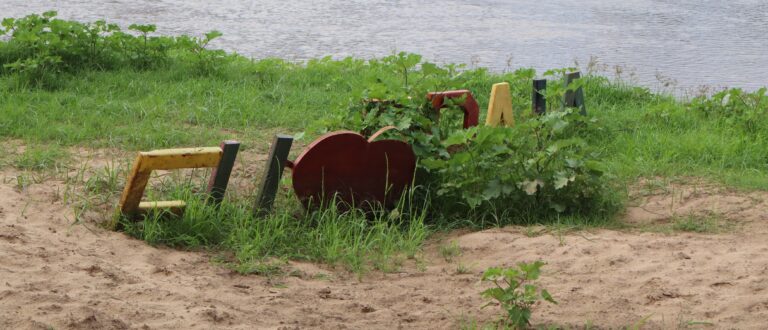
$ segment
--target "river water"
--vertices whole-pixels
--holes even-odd
[[[90,21],[102,18],[126,26],[131,23],[156,23],[159,33],[199,35],[214,28],[225,34],[213,46],[255,58],[279,57],[297,61],[326,56],[378,57],[401,51],[420,53],[428,60],[440,63],[452,62],[485,67],[498,71],[527,67],[543,70],[577,65],[585,70],[591,61],[592,67],[614,76],[655,89],[693,91],[701,86],[757,88],[768,85],[768,0],[553,0],[533,1],[511,0],[469,0],[463,1],[437,0],[222,0],[218,1],[188,0],[0,0],[0,17],[14,17],[56,9],[62,18]]]

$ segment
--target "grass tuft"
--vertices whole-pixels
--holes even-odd
[[[159,211],[149,214],[140,223],[121,219],[123,227],[128,234],[153,244],[161,244],[178,248],[224,250],[232,252],[232,268],[241,273],[270,273],[273,265],[268,260],[287,258],[297,260],[317,261],[342,266],[348,270],[360,274],[372,269],[383,271],[397,271],[406,259],[415,259],[429,230],[424,222],[425,213],[417,209],[408,209],[403,206],[391,212],[375,212],[369,215],[358,210],[342,210],[336,206],[308,212],[297,218],[289,208],[263,217],[253,216],[249,202],[224,203],[218,208],[205,204],[202,197],[193,193],[190,188],[181,186],[170,194],[173,198],[187,201],[187,208],[182,216],[176,216]]]
[[[13,165],[19,169],[40,171],[60,166],[66,163],[69,158],[68,152],[62,148],[54,145],[50,145],[48,146],[34,146],[26,148],[23,153],[17,156],[13,161]]]

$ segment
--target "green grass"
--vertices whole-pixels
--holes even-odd
[[[695,217],[687,217],[676,219],[672,225],[672,229],[678,231],[688,232],[705,233],[709,233],[714,232],[718,230],[718,226],[716,222],[708,218],[704,219],[699,218]]]
[[[35,145],[25,149],[21,154],[16,156],[12,163],[16,168],[27,170],[43,170],[52,168],[64,164],[68,159],[68,152],[59,146],[51,145],[45,146],[39,145]]]
[[[614,173],[629,183],[640,177],[665,176],[702,177],[733,187],[748,189],[768,189],[768,136],[760,132],[751,132],[728,118],[707,116],[693,109],[686,103],[669,96],[655,95],[643,89],[609,82],[602,78],[593,78],[587,88],[588,106],[592,110],[590,114],[604,123],[611,132],[609,141],[597,141],[601,144]]]
[[[439,251],[440,255],[448,262],[452,262],[455,258],[461,256],[462,252],[462,249],[456,241],[451,241],[451,242],[440,246]]]
[[[238,138],[247,142],[246,147],[265,141],[275,132],[298,133],[320,120],[337,113],[359,97],[372,77],[393,77],[395,73],[371,68],[362,61],[349,59],[341,61],[322,60],[299,65],[273,59],[255,61],[241,59],[230,63],[219,76],[203,76],[187,73],[185,67],[173,66],[151,71],[92,71],[66,77],[62,88],[54,90],[17,89],[8,84],[0,88],[0,136],[21,139],[29,143],[59,144],[63,146],[82,145],[135,150],[196,145],[212,145],[225,138]],[[645,89],[614,82],[598,77],[588,77],[586,89],[588,113],[606,127],[605,139],[594,141],[602,150],[613,173],[629,183],[639,177],[666,176],[702,176],[736,187],[752,189],[768,189],[768,136],[760,132],[750,133],[726,120],[706,117],[689,109],[685,103],[670,96],[656,95]],[[474,70],[467,87],[475,93],[482,110],[486,108],[488,95],[492,83],[512,79],[507,75]],[[513,88],[518,115],[529,111],[528,81],[517,79]]]
[[[729,225],[726,220],[719,216],[715,215],[698,216],[692,215],[675,218],[670,228],[675,231],[685,232],[706,233],[720,233],[729,229]]]
[[[361,65],[324,61],[302,67],[279,60],[263,60],[256,63],[241,59],[230,64],[220,76],[201,76],[188,73],[184,67],[169,67],[153,71],[92,71],[65,77],[64,87],[55,90],[17,89],[10,84],[0,84],[0,130],[0,136],[21,138],[29,142],[55,142],[64,145],[84,144],[89,146],[140,149],[212,144],[233,135],[240,138],[260,139],[265,137],[264,131],[282,128],[290,132],[297,132],[337,107],[348,102],[352,86],[362,84]]]
[[[663,221],[658,221],[653,223],[638,225],[623,225],[622,227],[626,229],[638,230],[646,232],[662,233],[668,235],[683,233],[716,234],[727,233],[739,230],[738,222],[727,219],[722,214],[710,213],[708,214],[698,214],[676,215]]]
[[[225,203],[218,208],[206,205],[198,194],[192,193],[193,187],[181,185],[169,190],[165,198],[186,200],[188,204],[184,214],[179,217],[161,212],[150,214],[143,221],[135,222],[120,219],[126,233],[150,243],[190,249],[208,249],[231,252],[231,257],[228,261],[236,271],[243,273],[267,273],[276,266],[272,261],[283,258],[322,262],[332,265],[339,265],[348,270],[360,274],[373,269],[387,272],[399,270],[405,261],[416,259],[422,243],[429,233],[423,208],[408,207],[404,200],[394,211],[366,214],[359,210],[343,211],[334,206],[296,216],[293,212],[300,209],[299,204],[284,208],[264,217],[254,216],[250,200],[238,200]]]

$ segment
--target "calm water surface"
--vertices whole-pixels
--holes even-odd
[[[544,1],[496,0],[439,1],[433,0],[296,0],[230,0],[212,1],[190,0],[0,0],[0,17],[14,17],[54,9],[64,18],[89,21],[103,18],[124,25],[132,23],[157,23],[160,34],[199,34],[215,28],[225,35],[213,45],[254,58],[279,57],[298,61],[330,55],[334,57],[374,57],[387,55],[395,51],[417,52],[432,61],[466,63],[472,66],[484,66],[498,71],[521,67],[533,67],[540,70],[570,66],[577,62],[584,69],[593,57],[613,76],[617,65],[623,67],[621,77],[652,88],[662,88],[660,81],[674,81],[677,89],[692,90],[701,85],[743,87],[751,90],[768,84],[768,0],[762,0],[550,0]]]

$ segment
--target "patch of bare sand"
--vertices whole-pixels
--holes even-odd
[[[685,183],[669,183],[659,179],[653,180],[642,180],[631,192],[633,202],[628,208],[624,219],[628,224],[639,225],[649,225],[666,222],[676,218],[688,216],[704,216],[713,215],[748,226],[752,230],[765,230],[764,224],[768,222],[768,216],[767,207],[768,193],[759,191],[747,193],[723,187],[703,180],[691,179]]]
[[[695,320],[713,323],[708,328],[764,329],[768,321],[768,240],[766,193],[739,193],[716,188],[700,189],[687,186],[644,194],[635,207],[661,217],[639,216],[634,208],[628,209],[628,219],[634,223],[662,221],[676,214],[718,212],[730,220],[746,223],[739,231],[723,234],[673,234],[603,230],[557,235],[545,232],[530,238],[523,229],[512,227],[470,233],[458,232],[429,243],[425,251],[426,266],[406,265],[399,273],[369,273],[359,280],[353,275],[320,265],[292,262],[295,275],[276,280],[258,276],[240,276],[211,263],[209,254],[152,247],[119,233],[106,231],[92,225],[72,225],[72,210],[57,195],[62,183],[53,181],[33,184],[20,190],[7,183],[0,185],[0,328],[17,329],[56,328],[93,329],[168,328],[236,328],[334,328],[458,328],[463,318],[491,322],[499,312],[493,308],[481,309],[479,274],[488,267],[512,265],[519,261],[547,260],[540,284],[554,294],[560,305],[537,305],[533,316],[536,322],[578,327],[589,322],[599,328],[613,328],[634,324],[647,317],[644,329],[677,328]],[[441,257],[438,248],[454,239],[463,250],[451,263]]]

